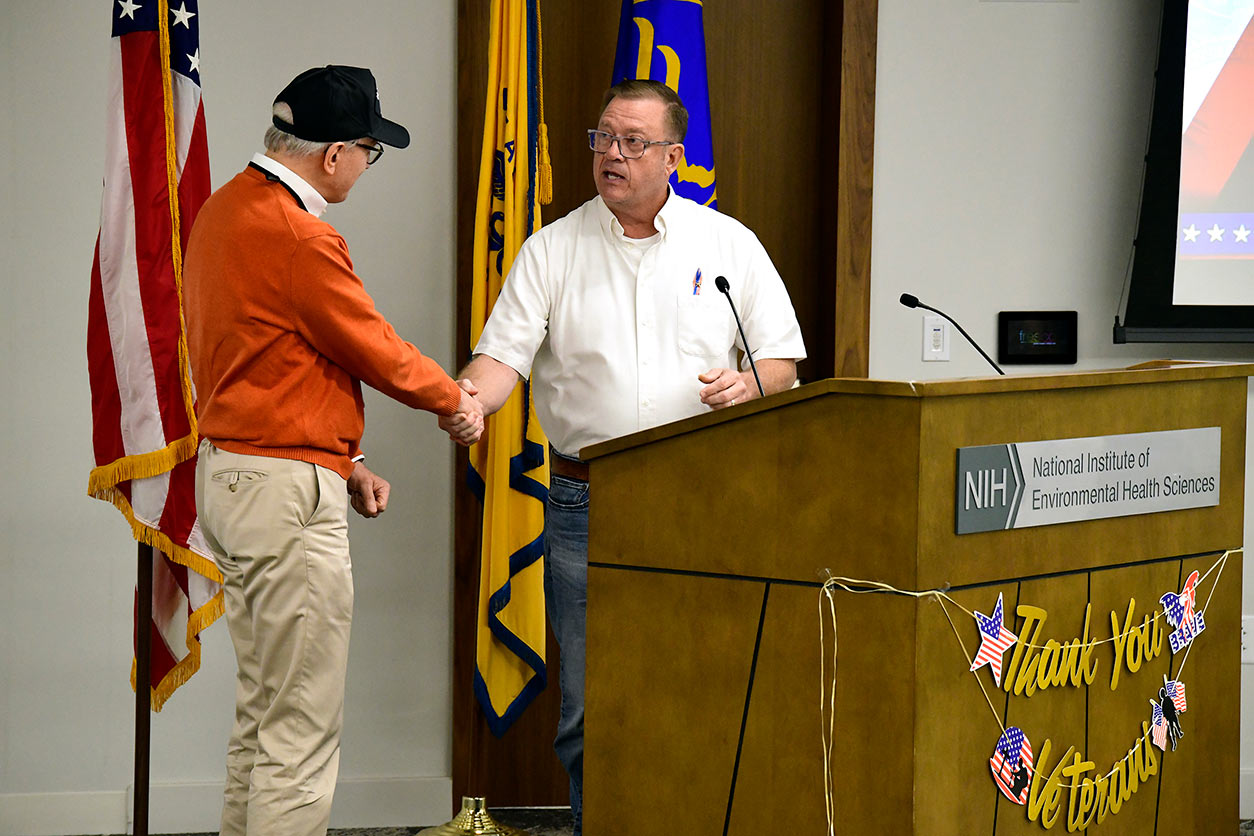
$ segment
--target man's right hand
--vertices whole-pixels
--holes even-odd
[[[479,440],[484,428],[484,408],[474,396],[479,392],[469,378],[456,381],[463,391],[457,412],[449,416],[439,416],[438,423],[440,428],[448,433],[451,440],[464,446],[469,446]]]

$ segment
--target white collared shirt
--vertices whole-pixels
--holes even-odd
[[[276,160],[261,153],[253,155],[251,162],[276,176],[299,196],[307,211],[316,217],[321,217],[328,205],[326,199],[312,186],[300,176]]]
[[[734,368],[737,349],[743,349],[728,302],[715,288],[715,277],[726,276],[755,359],[803,359],[806,355],[797,319],[783,283],[756,235],[734,219],[671,193],[655,220],[658,235],[642,241],[625,238],[622,226],[599,196],[529,237],[520,249],[475,350],[514,368],[524,378],[531,374],[536,411],[549,440],[559,452],[572,456],[588,445],[708,411],[698,396],[704,385],[696,376],[713,368]]]

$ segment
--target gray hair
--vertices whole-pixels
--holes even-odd
[[[332,143],[318,142],[302,139],[277,127],[272,124],[266,131],[264,137],[264,144],[267,152],[277,152],[299,157],[322,155]],[[293,113],[290,106],[285,102],[280,101],[273,104],[272,115],[289,124],[293,124]]]

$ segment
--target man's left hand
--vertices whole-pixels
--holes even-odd
[[[701,402],[713,409],[720,409],[744,402],[756,396],[756,388],[751,390],[742,373],[726,368],[716,368],[699,375],[698,379],[707,385],[701,389],[699,394]]]
[[[391,486],[387,481],[370,471],[360,462],[356,462],[347,486],[351,504],[354,510],[363,517],[372,518],[376,517],[386,509]]]

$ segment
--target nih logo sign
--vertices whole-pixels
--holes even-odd
[[[1219,505],[1221,433],[1219,426],[1192,429],[968,447],[957,449],[955,532],[963,534],[1213,506]]]

